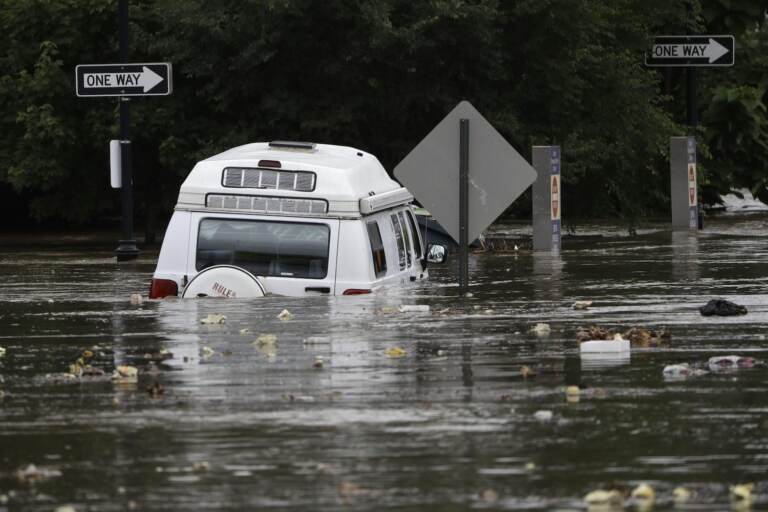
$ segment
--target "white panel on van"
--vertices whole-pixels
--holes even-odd
[[[154,277],[164,279],[174,279],[181,287],[183,277],[187,272],[188,262],[191,213],[184,211],[174,212],[166,230]]]

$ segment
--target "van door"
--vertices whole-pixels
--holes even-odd
[[[339,224],[339,219],[323,219],[268,216],[196,213],[193,222],[192,252],[190,276],[212,265],[226,264],[242,267],[260,278],[268,293],[291,296],[299,296],[315,294],[335,294],[337,244]]]

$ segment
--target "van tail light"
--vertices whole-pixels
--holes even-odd
[[[371,289],[356,289],[352,288],[354,289],[346,289],[343,293],[343,295],[354,295],[369,294],[371,293]]]
[[[176,296],[178,293],[178,284],[173,280],[152,278],[149,293],[149,299],[156,299],[163,298],[167,296]]]

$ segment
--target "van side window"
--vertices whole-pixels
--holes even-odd
[[[406,252],[404,243],[403,238],[402,229],[399,222],[398,218],[396,214],[391,214],[391,220],[394,233],[397,245],[399,262],[399,269],[403,271],[406,267]]]
[[[424,255],[421,245],[419,228],[412,211],[408,211],[406,217],[408,218],[411,229],[413,236],[413,240],[416,257],[418,259],[422,258]]]
[[[367,223],[367,229],[369,237],[375,273],[377,278],[387,273],[387,267],[385,251],[377,221],[372,221]]]
[[[412,255],[413,247],[411,243],[411,231],[409,227],[406,222],[404,212],[400,211],[398,214],[404,237],[407,255],[407,266],[410,268],[412,265]]]

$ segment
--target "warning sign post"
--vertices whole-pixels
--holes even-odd
[[[551,251],[556,254],[560,252],[561,242],[561,152],[559,146],[534,146],[532,153],[533,165],[539,175],[532,187],[533,213],[533,250],[538,251]]]
[[[673,229],[688,230],[698,230],[698,211],[696,149],[696,141],[694,137],[671,137],[670,142],[671,212]]]

